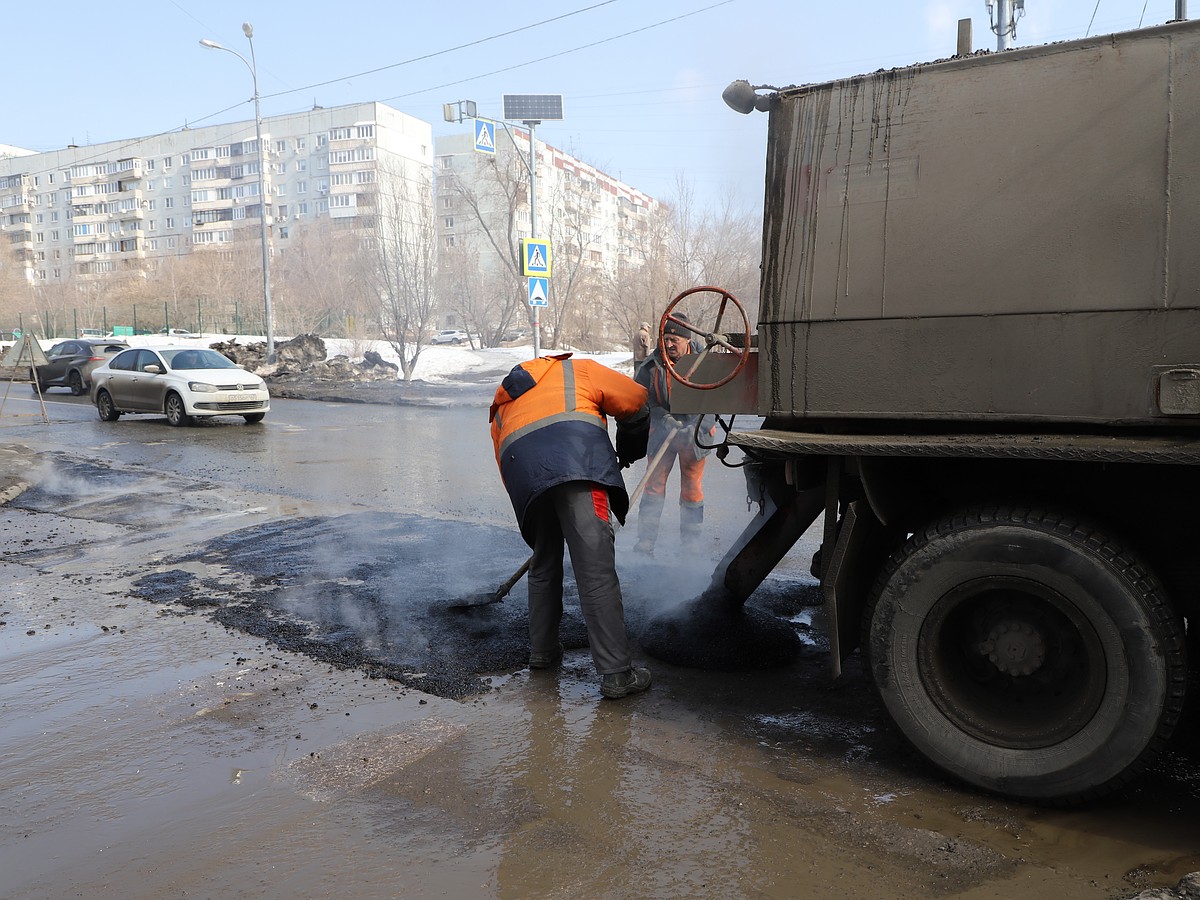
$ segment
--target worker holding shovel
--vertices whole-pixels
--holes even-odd
[[[706,455],[711,450],[697,446],[694,439],[694,431],[700,416],[672,415],[670,402],[671,382],[664,360],[664,353],[673,364],[688,353],[700,353],[702,348],[682,322],[689,322],[684,313],[677,313],[664,325],[662,341],[636,372],[636,381],[647,389],[651,416],[649,451],[652,457],[647,472],[644,491],[638,513],[638,538],[634,551],[646,555],[653,554],[665,501],[668,476],[677,457],[680,471],[680,535],[685,544],[699,540],[704,517],[703,476]],[[715,432],[715,425],[706,430],[710,438]]]
[[[616,567],[613,517],[623,524],[630,502],[620,470],[646,455],[649,421],[646,391],[630,378],[590,359],[573,360],[570,353],[527,361],[513,368],[497,390],[490,411],[491,432],[502,479],[511,499],[522,536],[533,549],[528,572],[530,668],[555,668],[562,658],[559,628],[563,612],[563,546],[569,550],[594,663],[601,677],[601,696],[615,699],[646,690],[652,681],[648,668],[633,667]],[[607,416],[617,421],[616,450],[608,437]]]

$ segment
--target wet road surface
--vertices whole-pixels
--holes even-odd
[[[1134,791],[1086,809],[1055,811],[1009,804],[950,786],[909,751],[876,705],[854,658],[840,682],[831,685],[803,551],[752,600],[757,610],[789,623],[801,640],[800,654],[783,668],[736,673],[696,671],[650,659],[656,683],[646,696],[601,703],[576,608],[567,616],[563,670],[532,673],[525,667],[523,584],[502,604],[451,614],[446,603],[501,582],[524,557],[476,409],[370,410],[280,401],[261,429],[230,423],[177,431],[154,419],[100,423],[80,404],[52,404],[52,426],[23,424],[0,432],[0,472],[30,485],[0,510],[0,577],[9,588],[0,606],[0,753],[7,770],[0,792],[0,897],[119,896],[503,896],[1124,897],[1200,869],[1200,791],[1194,742],[1183,741]],[[673,598],[694,596],[748,515],[737,472],[709,474],[708,545],[684,564],[664,518],[665,547],[654,562],[631,557],[631,533],[617,535],[628,615],[635,634]]]

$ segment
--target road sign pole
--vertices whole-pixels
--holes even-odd
[[[528,121],[530,146],[529,155],[529,167],[531,238],[536,239],[538,235],[537,230],[536,205],[536,144],[535,131],[536,121]],[[532,306],[533,355],[535,359],[540,356],[541,346],[540,319],[540,306]]]

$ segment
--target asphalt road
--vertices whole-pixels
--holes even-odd
[[[949,785],[906,748],[876,704],[853,658],[839,683],[830,684],[805,543],[753,598],[754,608],[800,637],[800,654],[779,668],[714,673],[647,659],[657,679],[650,693],[618,703],[600,702],[579,615],[569,610],[563,633],[569,652],[561,673],[526,670],[522,586],[505,602],[466,614],[447,611],[450,602],[503,581],[526,555],[495,469],[478,390],[436,409],[276,400],[266,422],[251,427],[232,417],[180,430],[153,416],[101,423],[83,399],[50,393],[45,424],[24,385],[14,385],[0,416],[0,563],[0,707],[6,778],[0,785],[0,897],[319,896],[813,896],[1126,897],[1200,869],[1200,788],[1194,747],[1183,741],[1135,790],[1083,810],[1046,810],[1010,804]],[[716,561],[750,518],[739,473],[711,463],[704,546],[686,555],[675,541],[669,512],[657,559],[634,559],[630,531],[617,534],[628,618],[635,633],[672,603],[700,593]]]

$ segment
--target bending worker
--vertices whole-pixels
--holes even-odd
[[[700,352],[699,342],[693,340],[689,331],[674,321],[667,321],[662,342],[636,372],[636,381],[648,389],[651,422],[648,453],[653,461],[665,442],[670,442],[661,458],[648,475],[638,514],[638,538],[634,551],[651,556],[657,539],[669,473],[678,457],[680,476],[680,534],[686,544],[700,539],[704,515],[702,483],[705,457],[710,451],[698,447],[694,440],[695,427],[701,415],[672,415],[670,401],[671,381],[663,359],[664,352],[674,367],[685,354]],[[689,321],[683,313],[674,316],[683,321]],[[715,425],[707,433],[715,434]]]
[[[630,502],[620,470],[646,455],[649,419],[645,390],[632,379],[590,359],[573,360],[570,353],[526,361],[513,368],[497,390],[490,411],[491,432],[501,476],[510,497],[523,538],[534,549],[528,574],[530,669],[557,667],[564,655],[558,632],[563,612],[563,545],[569,550],[590,645],[604,698],[618,698],[646,690],[652,681],[649,669],[633,667],[616,567],[613,516],[623,524]],[[607,415],[617,421],[616,450],[608,436]]]

